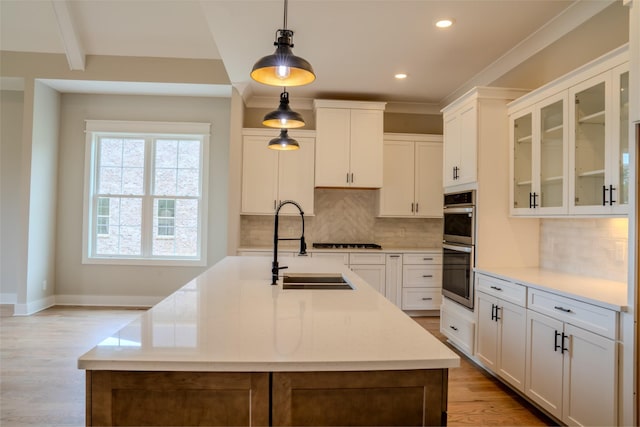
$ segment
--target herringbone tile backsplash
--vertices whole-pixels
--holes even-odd
[[[315,216],[305,216],[305,237],[310,247],[312,242],[361,243],[377,243],[386,248],[422,248],[439,247],[442,239],[442,219],[390,218],[376,218],[376,190],[326,189],[316,189],[315,194]],[[240,247],[272,247],[274,221],[273,216],[250,216],[242,215],[241,226]],[[296,237],[300,235],[300,220],[298,216],[290,217],[280,216],[279,236]],[[283,247],[296,247],[297,242],[282,242]]]

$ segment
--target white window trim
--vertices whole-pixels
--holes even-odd
[[[82,264],[89,264],[134,265],[151,266],[207,266],[208,228],[208,204],[210,123],[133,121],[85,120],[85,167],[84,182]],[[92,191],[94,187],[93,172],[96,160],[95,143],[95,136],[100,133],[119,134],[158,134],[164,136],[197,136],[202,137],[203,142],[201,162],[202,186],[201,207],[199,218],[199,227],[200,231],[198,238],[199,258],[195,259],[179,259],[168,257],[140,258],[100,257],[92,256],[89,252],[91,241],[91,213]]]

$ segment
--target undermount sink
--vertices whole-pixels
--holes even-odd
[[[334,290],[338,289],[353,290],[353,288],[344,278],[341,274],[306,273],[296,273],[296,274],[283,275],[283,289],[321,289]]]

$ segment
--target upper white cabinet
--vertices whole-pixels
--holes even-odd
[[[444,186],[450,186],[475,182],[477,177],[477,104],[472,100],[453,111],[444,113],[444,137],[445,141],[444,150],[444,161],[443,174]]]
[[[516,215],[545,214],[567,214],[568,174],[568,109],[567,94],[563,92],[550,97],[530,107],[510,116],[510,129],[512,177],[511,190],[511,212]]]
[[[625,47],[612,52],[509,104],[511,152],[511,214],[533,216],[556,215],[625,215],[628,209],[629,182],[628,99],[629,95],[627,51]]]
[[[396,217],[442,217],[442,135],[394,134],[389,133],[384,136],[383,184],[379,196],[379,216]]]
[[[316,152],[315,187],[337,187],[378,188],[382,187],[383,153],[383,114],[385,103],[324,100],[314,100],[314,106],[316,117]]]
[[[313,133],[308,131],[289,132],[300,143],[300,150],[284,151],[271,150],[267,148],[269,140],[277,136],[273,131],[258,129],[245,129],[243,133],[243,146],[241,214],[273,214],[279,202],[285,200],[293,200],[300,204],[306,215],[312,215],[314,211],[314,143]],[[298,210],[289,204],[282,208],[281,213],[286,214],[299,214]]]
[[[506,123],[504,117],[507,102],[522,96],[526,91],[514,89],[480,87],[476,87],[443,109],[444,139],[443,184],[445,188],[467,184],[472,184],[478,181],[479,150],[483,149],[482,145],[491,150],[497,136],[503,129],[506,135]],[[498,160],[494,158],[491,165],[484,166],[492,169]]]

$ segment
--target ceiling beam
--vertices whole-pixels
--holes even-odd
[[[51,0],[62,40],[67,59],[71,70],[79,70],[84,71],[85,67],[85,53],[77,31],[76,26],[70,12],[70,3],[66,0]]]

